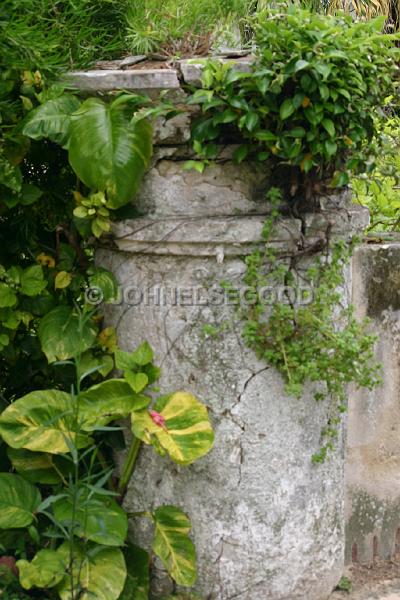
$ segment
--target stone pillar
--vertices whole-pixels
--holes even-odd
[[[245,268],[242,258],[261,242],[261,230],[268,207],[263,199],[267,185],[264,169],[247,164],[235,165],[229,161],[209,167],[203,174],[184,170],[175,150],[167,149],[158,158],[145,181],[139,199],[139,208],[147,214],[140,218],[115,224],[115,250],[100,250],[97,260],[115,273],[122,290],[122,303],[106,309],[107,325],[116,325],[121,347],[129,351],[146,338],[154,348],[163,372],[160,386],[163,392],[184,389],[195,394],[208,406],[216,434],[215,447],[208,456],[186,469],[154,454],[153,449],[143,448],[126,497],[125,508],[132,512],[172,503],[182,507],[192,519],[194,540],[197,548],[199,575],[196,590],[209,600],[325,600],[341,577],[344,557],[343,449],[342,438],[324,465],[314,466],[310,457],[320,448],[320,433],[327,417],[327,403],[316,404],[310,390],[301,400],[285,395],[283,378],[272,368],[260,360],[244,345],[233,307],[221,302],[221,296],[212,296],[212,287],[225,279],[239,285]],[[301,239],[309,243],[323,235],[330,223],[332,236],[348,236],[357,224],[365,225],[365,214],[355,207],[337,208],[338,197],[326,200],[322,210],[299,219],[282,217],[270,241],[288,252],[296,250]],[[173,589],[161,568],[154,569],[154,598],[161,598]],[[137,522],[132,524],[133,539],[146,546],[150,532]],[[223,328],[214,334],[210,325]],[[347,303],[347,292],[343,291],[343,302]]]
[[[346,472],[347,493],[346,510],[346,562],[368,563],[377,558],[388,560],[400,552],[400,412],[399,394],[400,390],[400,365],[399,361],[400,345],[400,244],[398,239],[387,243],[362,245],[358,248],[353,259],[353,301],[361,318],[368,317],[372,320],[371,328],[378,336],[376,347],[377,360],[382,364],[382,385],[372,391],[353,390],[350,396],[349,409]]]

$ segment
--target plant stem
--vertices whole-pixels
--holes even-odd
[[[121,496],[123,497],[134,470],[135,465],[138,454],[141,444],[141,440],[140,440],[134,436],[128,452],[122,471],[122,473],[119,481],[118,490]]]

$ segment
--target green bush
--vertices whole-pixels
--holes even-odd
[[[372,174],[359,176],[352,179],[352,185],[354,201],[369,208],[371,217],[370,231],[400,231],[400,143],[400,117],[392,115],[384,121],[379,123],[382,132],[381,139],[381,151],[376,164],[376,168]]]
[[[256,18],[254,26],[257,44],[257,60],[250,73],[240,73],[227,65],[211,62],[204,69],[203,88],[194,93],[191,102],[202,106],[202,114],[194,128],[193,135],[197,152],[205,159],[215,158],[217,150],[214,141],[239,130],[243,143],[235,155],[239,161],[250,155],[261,161],[272,161],[294,167],[297,181],[291,185],[296,190],[302,181],[331,181],[334,186],[348,183],[350,173],[369,172],[374,168],[376,148],[370,144],[377,133],[373,116],[385,97],[392,93],[397,70],[398,50],[395,46],[396,35],[381,35],[383,19],[379,18],[371,22],[355,23],[347,16],[335,17],[312,13],[293,6],[285,11],[271,10],[261,12]]]

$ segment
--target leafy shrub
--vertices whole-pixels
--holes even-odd
[[[202,114],[193,130],[195,149],[204,159],[214,158],[218,152],[214,141],[240,132],[243,143],[236,153],[236,157],[240,162],[250,155],[260,161],[271,161],[292,167],[291,190],[293,195],[301,182],[329,181],[334,186],[347,184],[351,173],[370,172],[375,163],[374,147],[369,144],[378,133],[373,117],[382,100],[392,92],[397,71],[396,60],[399,51],[395,46],[396,36],[382,35],[383,17],[367,23],[355,23],[347,16],[333,17],[309,12],[293,6],[286,11],[272,10],[261,12],[254,23],[257,46],[257,60],[250,73],[241,73],[226,65],[209,61],[204,71],[202,89],[195,92],[189,102],[201,105]]]
[[[125,373],[123,378],[108,380],[84,389],[82,385],[101,365],[94,367],[84,358],[94,339],[90,332],[91,308],[81,311],[60,307],[47,314],[48,324],[39,332],[43,348],[52,348],[49,363],[61,356],[75,371],[76,381],[69,393],[55,389],[33,391],[14,402],[0,414],[0,434],[8,449],[3,459],[7,464],[7,471],[0,473],[0,543],[8,554],[0,559],[0,597],[18,590],[18,580],[24,590],[56,591],[51,597],[66,600],[77,600],[87,594],[101,600],[133,600],[140,582],[142,599],[148,596],[150,555],[143,550],[127,543],[128,516],[120,506],[134,467],[141,440],[180,465],[189,465],[210,451],[214,436],[206,408],[190,393],[177,392],[157,398],[149,411],[155,384],[161,372],[153,363],[153,351],[146,341],[131,353],[114,349],[116,367]],[[141,515],[153,521],[155,528],[152,552],[159,557],[174,580],[180,585],[192,586],[196,578],[196,563],[194,546],[188,535],[191,525],[187,516],[175,506],[163,506]],[[114,420],[129,417],[133,436],[119,480],[112,479],[113,464],[107,451],[107,437],[122,428],[110,425]],[[61,326],[59,315],[61,309],[66,315]]]
[[[399,178],[400,168],[400,148],[399,144],[400,132],[400,120],[398,116],[393,115],[378,124],[382,132],[381,138],[380,153],[377,159],[376,168],[373,173],[352,178],[352,185],[354,201],[368,207],[370,211],[371,219],[370,231],[400,231],[400,182]]]

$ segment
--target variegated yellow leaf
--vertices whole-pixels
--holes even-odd
[[[70,394],[56,390],[33,391],[11,404],[0,416],[0,434],[8,445],[14,448],[24,448],[32,451],[47,452],[53,454],[63,454],[69,452],[68,440],[72,441],[78,448],[86,447],[91,443],[91,439],[85,435],[76,432],[76,425],[74,421],[75,408],[74,401]]]
[[[207,408],[192,394],[183,391],[179,391],[170,395],[159,398],[156,402],[153,411],[144,410],[132,413],[132,429],[134,434],[147,444],[158,443],[170,456],[177,464],[188,465],[208,453],[214,442],[214,433],[208,415]]]
[[[124,587],[126,576],[126,565],[122,551],[118,548],[103,547],[93,544],[80,545],[75,541],[74,546],[74,560],[72,566],[72,577],[76,588],[81,587],[80,600],[118,600]],[[71,587],[71,576],[67,575],[57,588],[61,600],[72,600]],[[64,561],[69,563],[70,548],[69,543],[65,542],[58,548],[57,552]]]
[[[152,549],[162,561],[173,579],[180,585],[191,586],[196,582],[196,558],[194,545],[188,535],[191,528],[191,523],[187,516],[180,510],[173,506],[163,506],[156,509],[153,515],[155,523],[155,536],[153,542]]]

